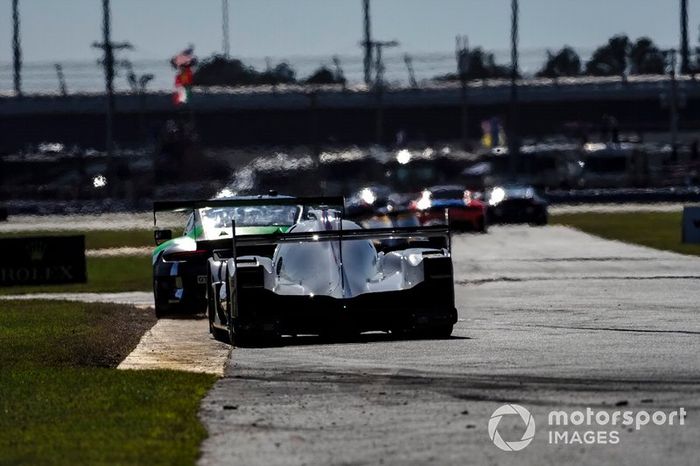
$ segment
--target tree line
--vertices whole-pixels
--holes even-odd
[[[542,69],[538,71],[537,76],[551,78],[586,75],[593,76],[618,76],[627,73],[633,75],[658,74],[664,74],[666,66],[666,58],[664,52],[655,45],[652,40],[646,37],[642,37],[633,42],[625,35],[618,35],[609,39],[608,43],[596,49],[588,62],[584,64],[576,52],[570,47],[565,47],[555,53],[548,52],[547,60]]]
[[[633,41],[625,35],[616,35],[609,39],[607,43],[595,49],[590,59],[585,63],[572,47],[566,46],[557,51],[547,51],[547,59],[541,68],[535,73],[536,77],[554,78],[584,76],[619,76],[625,74],[637,75],[652,74],[665,74],[666,60],[664,52],[655,45],[651,39],[643,37]],[[458,57],[460,63],[464,64],[459,72],[436,77],[439,80],[506,78],[510,76],[511,71],[509,66],[495,64],[494,55],[479,48],[471,50],[462,52],[463,56]]]
[[[264,85],[297,84],[345,84],[346,80],[340,73],[323,66],[318,69],[308,77],[304,79],[298,79],[296,72],[290,64],[283,62],[270,66],[265,70],[259,71],[250,66],[244,64],[241,60],[233,58],[226,58],[220,55],[216,55],[202,61],[194,74],[194,84],[200,86]]]
[[[572,47],[566,46],[557,51],[548,51],[546,60],[542,67],[535,73],[536,77],[554,78],[584,76],[619,76],[625,74],[637,75],[652,74],[664,74],[666,67],[666,54],[647,37],[642,37],[634,41],[625,35],[616,35],[609,39],[607,43],[595,49],[590,59],[585,63]],[[291,64],[283,62],[259,71],[237,59],[214,55],[201,63],[194,75],[195,85],[202,86],[269,85],[290,84],[345,84],[346,80],[341,71],[322,66],[313,72],[310,76],[300,79]],[[483,50],[480,46],[476,48],[459,52],[457,57],[459,72],[433,77],[438,81],[446,81],[462,79],[471,80],[499,78],[508,78],[511,73],[510,66],[497,64],[493,53]]]

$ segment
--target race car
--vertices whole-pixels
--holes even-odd
[[[417,212],[420,220],[423,225],[441,224],[447,222],[452,229],[467,231],[487,232],[488,225],[486,217],[486,204],[480,200],[474,198],[470,191],[460,186],[447,185],[445,186],[435,186],[422,191],[419,198],[409,202],[409,208]]]
[[[236,235],[257,235],[272,234],[286,231],[300,220],[303,213],[300,205],[269,205],[269,201],[280,197],[275,195],[236,198],[247,201],[243,205],[231,206],[223,200],[180,202],[176,201],[154,202],[154,225],[157,229],[157,213],[168,211],[181,211],[189,212],[183,234],[176,238],[172,238],[172,230],[156,229],[154,233],[157,246],[152,253],[153,283],[156,316],[161,317],[166,315],[189,314],[200,314],[206,311],[206,290],[207,262],[211,252],[197,247],[198,241],[226,238],[230,238],[234,235],[231,229],[232,221],[236,221]]]
[[[406,208],[402,203],[396,200],[402,197],[394,193],[387,187],[379,185],[365,187],[357,191],[345,199],[345,211],[346,219],[351,220],[364,228],[416,227],[421,225],[416,213]]]
[[[485,192],[484,201],[489,205],[487,214],[489,223],[494,224],[498,223],[502,224],[509,223],[528,223],[532,225],[546,225],[548,222],[548,212],[547,201],[538,195],[535,189],[531,186],[509,185],[495,187]]]
[[[395,202],[392,199],[392,191],[388,187],[381,185],[372,185],[363,187],[347,197],[345,201],[345,212],[349,219],[361,219],[379,215],[385,215],[394,211],[396,206]]]
[[[241,346],[257,345],[287,335],[311,334],[326,335],[338,332],[355,335],[367,331],[377,331],[445,338],[449,336],[457,319],[455,305],[449,229],[445,226],[365,229],[356,223],[343,219],[343,198],[275,199],[277,205],[305,205],[306,217],[287,231],[268,235],[234,236],[230,238],[198,241],[196,248],[209,251],[207,283],[207,311],[211,332],[215,338]],[[404,248],[397,249],[395,244],[385,250],[382,242],[404,240]],[[271,246],[267,253],[249,252]],[[229,201],[231,206],[240,206],[242,201]]]

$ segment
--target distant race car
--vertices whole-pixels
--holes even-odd
[[[548,210],[547,201],[538,195],[535,189],[529,186],[497,186],[485,192],[484,200],[488,205],[488,221],[490,224],[507,223],[528,223],[534,225],[546,225],[548,222]]]
[[[346,219],[350,220],[365,228],[417,227],[421,225],[416,212],[406,209],[402,203],[396,201],[402,197],[394,193],[387,187],[379,185],[375,185],[362,188],[345,199],[345,209]]]
[[[392,198],[392,191],[388,187],[380,185],[373,185],[364,187],[348,196],[345,201],[345,206],[347,218],[353,220],[366,218],[378,215],[384,215],[390,213],[395,210],[396,205]]]
[[[207,283],[207,306],[211,332],[218,339],[240,345],[255,345],[283,335],[343,333],[352,334],[375,330],[448,338],[457,319],[455,306],[449,231],[446,226],[366,229],[351,221],[343,219],[343,199],[339,198],[275,199],[278,206],[303,205],[307,214],[304,219],[285,232],[266,235],[237,236],[197,242],[197,248],[209,251]],[[381,244],[386,240],[404,240],[404,247],[397,249],[396,244],[385,250]],[[245,205],[247,201],[231,200],[229,207],[236,208]]]
[[[198,246],[198,242],[232,237],[231,222],[236,221],[236,235],[260,235],[284,232],[302,219],[302,207],[297,205],[270,205],[269,201],[277,199],[281,196],[266,195],[262,196],[235,198],[245,201],[244,205],[232,206],[222,200],[186,202],[154,202],[154,224],[157,219],[157,213],[168,211],[183,211],[190,212],[182,236],[173,239],[171,230],[155,229],[155,235],[157,246],[152,253],[153,283],[156,315],[160,317],[166,315],[203,313],[206,309],[206,292],[207,262],[212,252]]]
[[[486,215],[486,204],[480,200],[474,198],[471,192],[460,186],[434,186],[423,191],[420,196],[409,204],[409,208],[417,212],[420,220],[423,225],[439,224],[449,222],[450,227],[458,230],[475,231],[485,233],[488,227]]]

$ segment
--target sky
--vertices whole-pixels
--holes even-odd
[[[230,0],[230,46],[232,55],[243,57],[273,57],[359,55],[362,30],[361,0]],[[603,43],[613,34],[625,33],[634,38],[645,35],[664,47],[677,47],[679,34],[679,0],[521,0],[520,44],[523,49],[560,48],[564,43],[587,51]],[[472,45],[494,50],[506,50],[509,46],[510,0],[372,0],[373,32],[376,39],[401,41],[400,52],[420,53],[453,51],[456,34],[467,34]],[[221,0],[112,0],[113,41],[129,40],[136,48],[130,55],[132,59],[160,59],[171,56],[189,43],[195,44],[197,55],[207,56],[222,49]],[[101,37],[101,0],[20,0],[23,58],[25,62],[46,62],[92,60],[98,55],[89,45]],[[0,62],[11,62],[11,0],[0,0],[0,42]],[[690,44],[697,43],[700,6],[690,0]]]

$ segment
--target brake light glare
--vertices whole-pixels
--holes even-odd
[[[208,254],[208,250],[195,250],[193,251],[181,251],[166,253],[162,256],[165,261],[182,261],[204,257]]]
[[[463,199],[464,200],[464,204],[468,206],[471,204],[472,200],[472,196],[470,191],[465,189]]]

